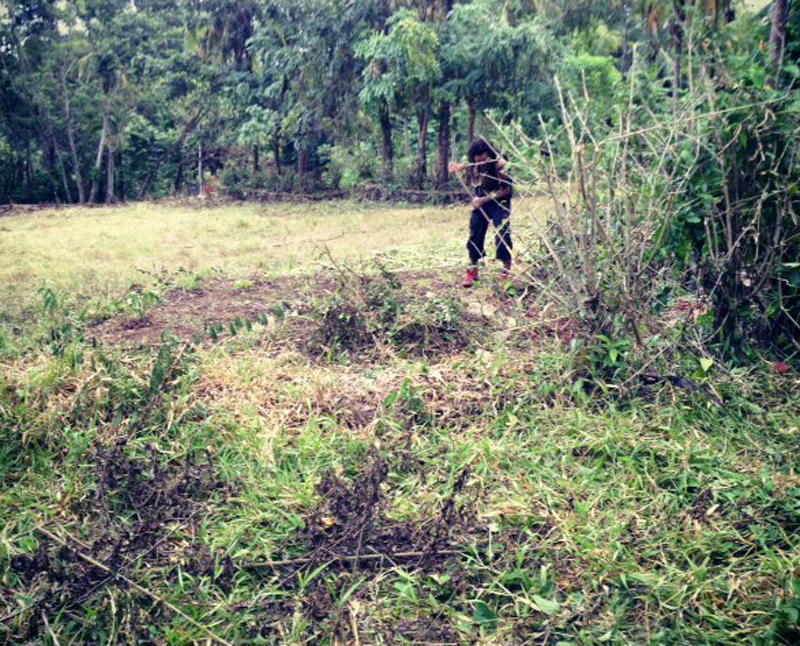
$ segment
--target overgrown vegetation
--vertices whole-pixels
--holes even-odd
[[[605,84],[599,80],[611,72],[601,65],[583,71],[582,87],[573,80],[564,90],[555,78],[562,119],[554,126],[541,121],[541,137],[531,138],[519,127],[506,129],[504,142],[530,182],[548,187],[553,212],[548,228],[539,235],[543,250],[555,264],[561,285],[552,294],[584,318],[587,332],[606,344],[644,343],[638,319],[673,293],[692,293],[708,303],[696,332],[698,345],[722,356],[755,359],[759,349],[784,357],[800,349],[800,307],[797,259],[800,230],[796,152],[798,148],[798,103],[792,84],[797,72],[795,65],[777,73],[765,55],[739,54],[735,49],[711,48],[705,27],[696,27],[686,38],[687,45],[714,50],[688,60],[667,87],[653,86],[652,68],[639,52],[631,56],[624,82]],[[727,28],[730,39],[741,39],[740,25]],[[694,21],[702,17],[699,8],[691,8]]]
[[[42,323],[6,337],[0,391],[2,514],[7,520],[0,544],[3,642],[222,643],[527,643],[790,644],[798,629],[795,612],[798,571],[797,379],[793,371],[779,375],[769,364],[733,368],[681,344],[693,331],[696,300],[668,298],[663,309],[639,315],[645,348],[597,336],[594,346],[577,343],[583,324],[564,307],[546,306],[556,285],[530,285],[519,274],[507,292],[488,282],[467,293],[439,279],[436,271],[399,272],[379,263],[371,273],[338,262],[319,275],[268,280],[207,280],[190,292],[182,275],[163,276],[158,300],[148,304],[141,327],[130,330],[125,288],[96,306],[110,317],[95,326],[82,313],[84,297],[68,299],[52,288],[36,295]],[[165,313],[191,309],[193,298],[223,326],[216,338],[170,324]],[[71,320],[74,332],[54,345],[52,332]],[[117,341],[122,333],[138,333],[145,344]],[[362,325],[342,324],[341,312],[350,312]],[[5,331],[25,320],[12,315],[3,323]],[[228,329],[236,317],[253,323]],[[156,334],[160,325],[184,332]],[[215,311],[212,299],[229,304]]]
[[[800,636],[800,500],[797,351],[800,310],[798,270],[796,45],[757,47],[767,29],[753,16],[734,22],[730,4],[651,4],[643,11],[616,4],[564,9],[552,31],[541,21],[558,8],[484,2],[419,4],[418,11],[381,3],[270,3],[181,7],[184,25],[165,15],[164,46],[183,33],[184,51],[167,65],[141,41],[140,80],[167,69],[175,121],[153,103],[144,119],[124,78],[122,58],[93,55],[89,35],[49,41],[60,25],[47,4],[30,10],[53,20],[18,20],[23,5],[11,2],[2,22],[5,97],[25,97],[23,114],[38,119],[42,159],[27,140],[26,188],[99,193],[104,150],[106,197],[114,195],[125,163],[113,155],[128,145],[155,165],[126,180],[142,191],[190,168],[182,147],[210,110],[247,115],[246,123],[217,118],[218,133],[191,142],[202,150],[235,131],[248,156],[197,156],[224,167],[223,180],[239,187],[309,190],[318,179],[350,186],[383,178],[380,190],[395,193],[399,171],[419,190],[427,185],[426,137],[436,129],[445,162],[452,120],[484,114],[510,159],[516,190],[512,220],[515,262],[511,281],[487,267],[469,291],[457,286],[466,217],[460,208],[376,207],[345,202],[181,208],[133,205],[117,209],[13,212],[2,226],[6,265],[0,268],[0,530],[0,642],[11,644],[541,644],[790,645]],[[73,108],[103,115],[94,171],[57,151],[71,131],[72,87],[98,88]],[[98,7],[65,5],[60,26],[76,29],[91,15],[92,35],[147,33],[156,5],[94,15]],[[769,36],[793,34],[797,20],[783,20],[777,4]],[[273,179],[258,175],[259,149],[273,146]],[[416,143],[395,160],[395,138],[410,132],[415,118]],[[346,61],[355,63],[333,92],[327,83]],[[298,173],[277,177],[291,150]],[[51,74],[61,85],[22,85]],[[161,140],[153,122],[180,134]],[[369,164],[380,144],[383,166]],[[199,16],[220,18],[201,29]],[[325,101],[304,101],[325,89]]]

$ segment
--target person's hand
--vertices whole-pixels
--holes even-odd
[[[477,196],[472,198],[471,204],[474,209],[478,209],[482,207],[485,203],[485,198],[479,197]]]
[[[448,168],[449,172],[454,173],[463,171],[465,167],[465,165],[455,162],[450,162]]]

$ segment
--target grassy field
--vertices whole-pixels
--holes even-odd
[[[519,265],[510,290],[500,289],[491,273],[473,290],[460,289],[467,218],[464,207],[396,207],[349,203],[190,206],[133,204],[114,208],[39,210],[0,218],[0,558],[0,644],[479,644],[483,645],[794,644],[800,642],[800,484],[798,469],[800,381],[795,370],[778,374],[770,364],[728,367],[692,349],[692,318],[682,302],[645,317],[645,346],[624,348],[609,373],[604,349],[581,340],[580,324],[527,281],[527,261],[536,258],[535,227],[547,214],[547,204],[530,198],[514,210]],[[690,375],[703,388],[687,389],[641,375]]]

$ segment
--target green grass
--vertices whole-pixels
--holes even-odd
[[[0,366],[0,639],[4,643],[104,643],[205,644],[218,638],[232,644],[688,644],[794,644],[800,633],[800,477],[797,457],[800,411],[796,372],[776,376],[767,364],[746,370],[715,365],[704,380],[725,404],[665,384],[597,397],[574,385],[587,356],[544,334],[492,333],[465,318],[453,319],[469,342],[414,354],[393,336],[399,325],[433,326],[438,304],[466,298],[456,289],[426,296],[445,259],[461,264],[463,211],[427,209],[380,209],[338,204],[250,206],[168,212],[166,206],[30,214],[2,222],[14,232],[4,243],[17,254],[4,277],[29,305],[4,314]],[[156,348],[87,343],[88,308],[128,317],[123,297],[141,264],[176,271],[183,243],[198,235],[194,273],[211,272],[220,249],[221,275],[234,279],[232,294],[256,289],[252,276],[271,237],[273,222],[292,243],[269,262],[274,276],[331,267],[331,257],[313,258],[314,238],[328,236],[345,226],[363,230],[329,248],[339,270],[358,273],[365,256],[376,253],[422,275],[381,293],[399,307],[400,322],[377,326],[378,311],[364,313],[378,344],[308,353],[332,301],[313,291],[285,296],[310,308],[199,346],[168,337]],[[524,312],[528,303],[500,299],[488,284],[471,293],[494,323],[511,317],[541,331],[545,325]],[[668,360],[632,350],[626,360],[634,367],[655,360],[654,370],[689,372],[698,362],[673,347]],[[363,303],[359,276],[339,284],[335,303]],[[86,236],[118,235],[105,257],[88,258]],[[69,290],[89,274],[92,285],[108,284],[108,294]],[[451,257],[427,253],[429,241],[440,241]],[[172,274],[159,290],[164,295],[186,275]],[[48,250],[32,256],[36,231]],[[382,561],[336,559],[385,553]],[[117,579],[85,560],[89,556],[117,573]],[[53,298],[35,290],[40,283],[54,285]],[[392,551],[428,554],[417,558],[392,557]],[[78,246],[72,262],[62,240]],[[419,231],[400,239],[413,222]]]
[[[369,262],[377,255],[399,266],[420,262],[437,264],[461,258],[468,219],[465,206],[429,207],[379,206],[345,202],[326,202],[310,204],[279,203],[267,204],[241,204],[199,208],[180,204],[138,203],[103,209],[68,208],[48,209],[5,217],[2,222],[0,281],[5,291],[13,289],[23,295],[45,283],[80,294],[119,289],[133,281],[147,282],[148,275],[183,271],[204,275],[249,276],[257,274],[269,277],[316,271],[331,261],[354,263]],[[530,228],[547,210],[544,199],[520,200],[515,209],[515,221],[522,232]]]

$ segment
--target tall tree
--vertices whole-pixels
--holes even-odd
[[[450,129],[452,101],[456,98],[445,92],[439,92],[438,119],[438,134],[436,178],[436,188],[444,188],[449,180],[450,142],[451,138]],[[448,18],[453,9],[453,0],[440,0],[439,5],[440,10],[438,22],[440,31],[446,28]]]
[[[438,36],[432,24],[420,21],[418,13],[403,8],[394,14],[389,20],[387,33],[376,33],[358,44],[357,52],[368,64],[363,77],[364,82],[360,95],[363,104],[377,110],[383,128],[390,108],[410,110],[416,115],[418,128],[417,151],[418,156],[414,181],[418,187],[422,187],[426,174],[428,124],[433,86],[442,74],[438,54]],[[391,133],[384,132],[384,151],[387,147],[387,139]]]
[[[786,31],[789,12],[790,0],[774,0],[772,8],[771,17],[769,59],[769,65],[774,71],[777,84],[783,61],[786,44]]]

